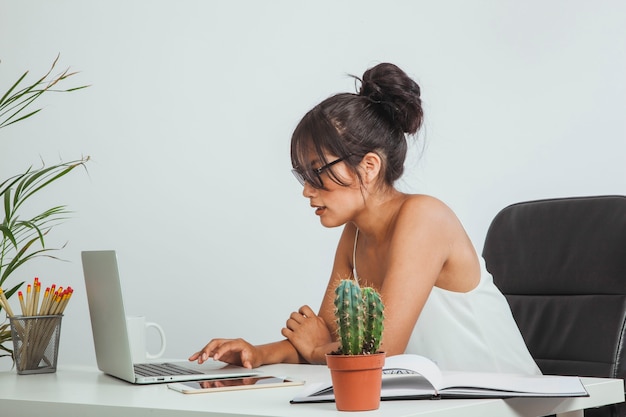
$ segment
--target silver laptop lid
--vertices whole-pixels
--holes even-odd
[[[92,329],[95,350],[98,368],[106,373],[131,382],[135,381],[132,359],[126,324],[126,320],[116,254],[112,249],[102,251],[83,251],[81,254]]]

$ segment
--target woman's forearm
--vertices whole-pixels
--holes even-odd
[[[335,351],[339,348],[338,342],[333,342],[316,348],[311,358],[305,359],[287,339],[280,341],[257,346],[263,358],[263,364],[288,363],[301,363],[322,364],[326,364],[326,354]]]
[[[293,345],[287,340],[280,341],[257,346],[257,347],[261,353],[263,360],[263,364],[290,363],[303,363],[305,362]]]

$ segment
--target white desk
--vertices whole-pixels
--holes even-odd
[[[346,417],[346,412],[337,412],[334,403],[306,404],[290,404],[289,400],[301,390],[302,386],[204,394],[185,395],[168,389],[166,385],[135,386],[103,374],[94,368],[61,366],[55,374],[17,375],[15,371],[0,372],[0,414],[4,417],[30,417],[43,414],[48,417],[101,416],[133,417],[246,416],[296,416],[300,417],[341,416]],[[547,399],[469,400],[434,400],[390,401],[382,402],[379,410],[361,413],[368,416],[395,417],[422,416],[451,417],[465,416],[470,417],[503,417],[540,416],[557,413],[569,417],[579,415],[576,410],[624,401],[623,381],[614,379],[583,378],[584,383],[591,396],[583,398]],[[281,364],[262,367],[262,371],[267,374],[281,375],[313,381],[324,379],[329,376],[327,367],[323,366]]]

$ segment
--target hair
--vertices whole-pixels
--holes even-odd
[[[382,160],[382,181],[390,187],[402,176],[408,146],[407,135],[414,135],[422,125],[423,117],[420,86],[396,65],[388,63],[381,63],[367,70],[361,78],[353,76],[361,85],[358,94],[348,93],[339,93],[324,100],[308,112],[302,119],[294,130],[291,141],[291,159],[293,168],[298,170],[310,184],[316,174],[310,165],[311,151],[323,165],[328,163],[326,155],[330,154],[344,159],[346,165],[360,178],[357,166],[365,155],[370,152],[376,153]],[[327,172],[331,179],[342,186],[350,185],[341,181],[330,168]]]

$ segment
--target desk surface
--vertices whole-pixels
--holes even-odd
[[[289,416],[310,417],[347,415],[337,411],[333,403],[307,404],[289,404],[290,400],[301,390],[301,386],[215,393],[185,395],[171,390],[165,384],[142,386],[136,386],[103,374],[94,368],[65,366],[58,369],[56,373],[35,375],[17,375],[15,371],[0,372],[0,409],[3,415],[15,417],[42,415],[50,417],[91,416],[157,417],[166,416]],[[536,416],[566,412],[624,401],[623,380],[592,378],[582,378],[591,397],[579,398],[519,398],[503,400],[484,399],[470,400],[434,400],[388,401],[382,402],[379,410],[366,412],[368,416],[402,417],[419,416],[455,417],[460,415],[481,417],[490,416]],[[261,367],[264,373],[270,375],[288,376],[312,382],[329,378],[328,370],[325,366],[280,364]]]

